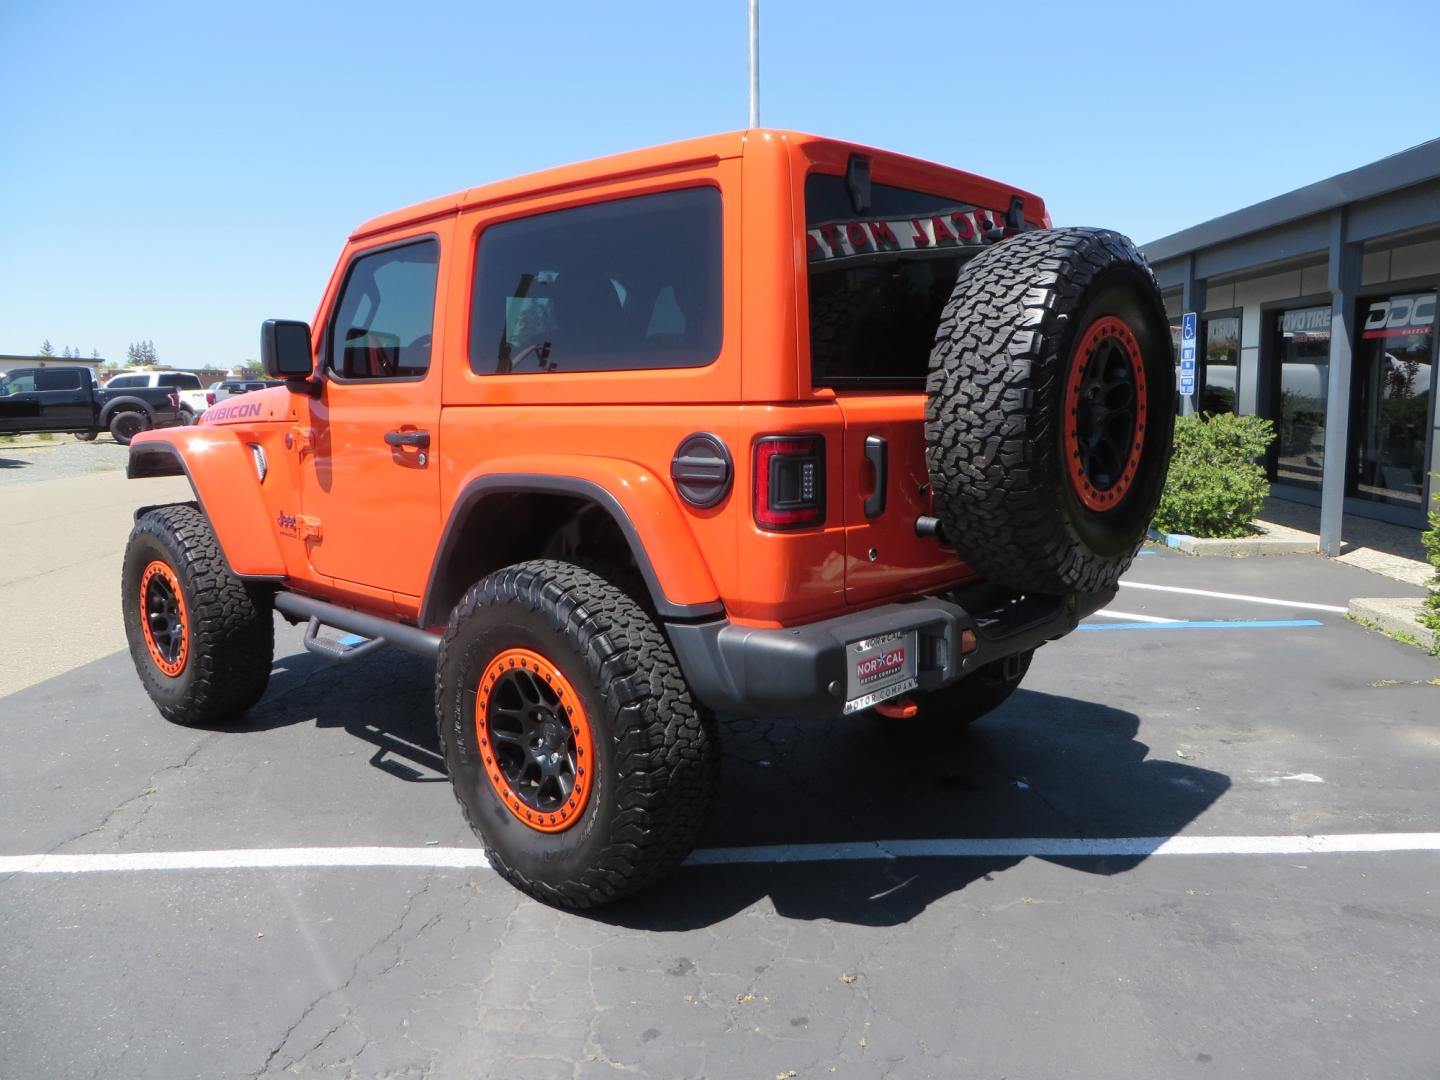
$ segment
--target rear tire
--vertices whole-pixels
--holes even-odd
[[[93,442],[97,437],[98,433],[92,430],[90,431],[83,431],[72,433],[77,440],[84,442]]]
[[[142,683],[164,718],[183,725],[206,725],[235,718],[256,703],[265,691],[273,661],[274,633],[272,610],[268,595],[237,578],[229,569],[208,519],[194,506],[174,505],[147,511],[135,524],[126,549],[122,572],[122,615],[132,658]]]
[[[719,748],[713,716],[693,699],[662,631],[631,596],[591,571],[562,561],[536,560],[501,569],[473,586],[454,609],[442,642],[436,675],[437,724],[456,798],[496,870],[518,888],[551,905],[584,909],[613,901],[656,881],[685,858],[699,834],[718,784]]]
[[[1035,651],[1031,650],[980,668],[960,681],[935,691],[913,693],[909,695],[919,707],[919,714],[910,718],[891,718],[872,711],[872,715],[883,728],[898,735],[911,734],[935,735],[958,731],[972,724],[1001,706],[1019,686],[1030,666]]]
[[[114,414],[109,421],[109,430],[115,441],[121,445],[128,446],[134,436],[152,427],[149,417],[144,413],[134,409],[126,409]]]
[[[1025,592],[1057,594],[1106,590],[1126,571],[1148,530],[1167,472],[1174,415],[1174,368],[1169,328],[1158,287],[1142,255],[1125,236],[1105,230],[1074,228],[1028,232],[1008,239],[974,257],[961,271],[937,332],[927,384],[926,454],[937,514],[958,555],[988,580]]]

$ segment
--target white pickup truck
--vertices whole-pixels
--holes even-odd
[[[181,403],[181,410],[185,423],[191,424],[204,412],[211,402],[198,375],[191,372],[169,371],[121,371],[110,378],[104,385],[105,389],[164,388],[178,393]]]

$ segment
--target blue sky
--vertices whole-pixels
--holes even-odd
[[[0,0],[0,353],[32,353],[43,339],[122,359],[128,341],[153,338],[161,361],[183,366],[229,365],[257,355],[258,324],[268,316],[310,318],[347,231],[374,214],[478,183],[601,154],[745,125],[746,0],[489,3],[313,3],[173,4]],[[1063,3],[989,4],[764,0],[762,7],[762,123],[853,139],[989,174],[1045,195],[1057,223],[1116,226],[1142,242],[1434,137],[1433,4],[1389,2],[1276,4]]]

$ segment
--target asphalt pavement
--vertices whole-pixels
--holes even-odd
[[[1209,561],[1160,551],[1140,558],[1107,616],[1038,654],[1023,689],[975,728],[940,740],[888,733],[869,722],[727,721],[723,795],[692,864],[640,898],[590,914],[561,913],[528,900],[480,865],[440,865],[477,847],[454,805],[435,738],[428,668],[397,652],[335,668],[301,651],[298,630],[282,626],[270,692],[243,724],[193,731],[163,723],[144,697],[126,654],[97,642],[76,668],[0,697],[9,752],[0,759],[0,856],[223,851],[242,868],[0,874],[0,1076],[712,1077],[1435,1077],[1440,976],[1440,850],[1302,852],[1307,837],[1433,835],[1440,831],[1440,664],[1424,654],[1348,622],[1336,611],[1352,595],[1405,595],[1407,587],[1311,556]],[[434,866],[254,868],[255,852],[366,847],[435,850]],[[1073,856],[1061,841],[1141,837],[1120,855]],[[1297,850],[1256,855],[1256,839],[1290,838]],[[92,610],[117,606],[111,585]]]

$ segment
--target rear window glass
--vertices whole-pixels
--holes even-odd
[[[491,374],[695,367],[710,364],[719,355],[722,333],[722,200],[717,188],[700,187],[601,203],[497,224],[486,229],[478,242],[469,352],[473,372]]]
[[[109,388],[126,388],[145,387],[149,385],[149,377],[141,374],[136,376],[118,376],[113,378],[105,385]]]
[[[158,385],[162,387],[190,390],[197,390],[202,388],[198,376],[183,374],[162,374],[158,380]]]
[[[979,250],[986,232],[1004,223],[1001,215],[944,197],[881,184],[872,184],[870,208],[862,215],[853,208],[844,177],[812,173],[805,187],[812,379],[815,386],[919,388],[923,384],[935,331],[962,264]]]

